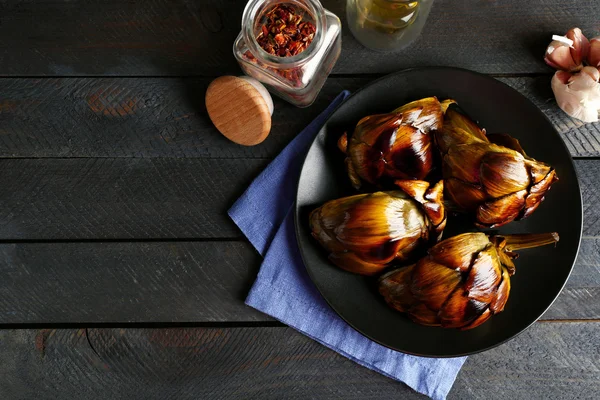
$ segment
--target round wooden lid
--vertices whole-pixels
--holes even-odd
[[[244,77],[224,76],[216,79],[210,84],[207,90],[205,100],[207,111],[212,122],[223,135],[232,141],[241,145],[250,146],[258,144],[265,140],[271,130],[271,116],[273,108],[271,97],[263,86],[257,81]]]

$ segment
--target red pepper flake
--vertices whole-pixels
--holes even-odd
[[[302,71],[299,67],[288,69],[278,69],[265,65],[258,60],[256,58],[249,50],[244,53],[244,57],[250,62],[270,71],[274,72],[289,82],[295,87],[300,87],[302,84]]]
[[[289,57],[297,55],[303,52],[312,42],[316,29],[314,24],[308,21],[303,21],[303,15],[301,10],[295,6],[283,4],[278,4],[270,8],[266,13],[259,33],[256,38],[258,43],[267,53],[281,57]]]
[[[264,15],[256,39],[259,45],[268,53],[280,57],[289,57],[297,55],[303,52],[311,43],[314,37],[316,31],[315,24],[304,20],[304,16],[305,12],[299,7],[287,4],[278,4],[270,8]],[[287,81],[294,87],[301,87],[303,74],[302,68],[298,67],[287,69],[280,69],[265,65],[259,60],[249,51],[249,50],[244,53],[244,57],[250,62],[255,64],[259,67],[272,72],[280,76]]]

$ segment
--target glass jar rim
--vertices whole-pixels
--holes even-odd
[[[243,12],[241,27],[245,42],[253,54],[258,58],[266,65],[277,68],[292,68],[300,66],[306,63],[313,58],[323,44],[327,28],[326,15],[323,7],[319,0],[249,0]],[[265,51],[259,44],[256,38],[254,30],[254,21],[258,14],[266,8],[265,3],[294,5],[303,8],[313,17],[315,24],[315,35],[310,45],[303,51],[295,56],[287,57],[281,57],[273,55]]]

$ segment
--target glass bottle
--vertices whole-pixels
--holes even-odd
[[[352,33],[361,44],[371,49],[381,51],[391,51],[400,50],[411,44],[421,33],[433,4],[433,0],[347,0],[347,15],[349,27]]]
[[[261,82],[274,94],[299,107],[307,107],[313,103],[339,56],[341,48],[341,23],[338,17],[324,8],[318,0],[250,0],[247,4],[243,14],[241,31],[234,43],[233,51],[236,58],[245,74],[254,78]],[[290,5],[303,11],[303,19],[312,22],[316,29],[312,42],[305,50],[294,56],[282,57],[270,54],[261,47],[256,39],[261,30],[265,15],[274,6],[279,4]]]

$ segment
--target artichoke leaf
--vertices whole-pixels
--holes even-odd
[[[527,190],[521,190],[497,199],[488,201],[480,205],[476,213],[476,225],[483,228],[494,228],[502,226],[518,217],[525,204],[525,199],[527,195]]]
[[[480,162],[480,168],[479,179],[485,190],[491,197],[498,198],[517,191],[523,190],[528,188],[530,181],[530,176],[522,157],[515,157],[515,155],[507,153],[487,152]]]
[[[484,250],[479,253],[474,261],[472,266],[469,271],[465,286],[468,292],[468,296],[473,299],[489,304],[494,298],[496,294],[495,289],[500,284],[502,272],[500,263],[496,249],[491,243]]]
[[[478,232],[450,237],[435,245],[428,250],[428,255],[439,264],[445,265],[449,268],[463,272],[467,272],[472,264],[473,255],[483,251],[490,243],[488,237],[483,232]]]
[[[439,310],[446,301],[448,297],[461,282],[461,272],[442,265],[438,264],[430,258],[425,257],[416,264],[412,277],[411,290],[415,298],[423,303],[431,309]]]

